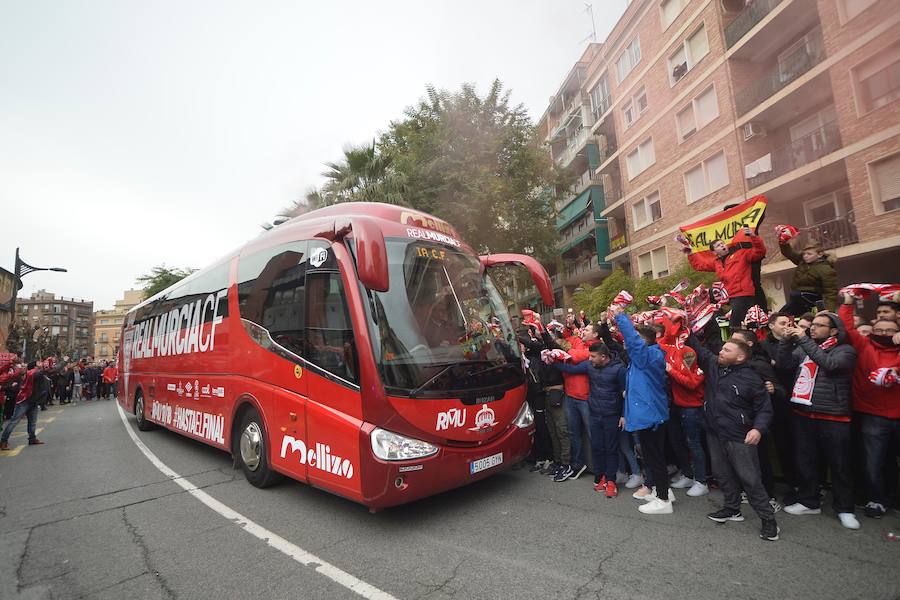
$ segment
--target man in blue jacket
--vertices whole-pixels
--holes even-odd
[[[636,328],[620,306],[614,304],[610,310],[622,335],[629,362],[627,372],[624,414],[624,427],[626,431],[638,433],[644,460],[645,475],[649,474],[654,487],[654,492],[642,498],[649,501],[638,509],[645,514],[671,514],[674,495],[669,488],[665,457],[666,423],[669,417],[668,397],[666,391],[665,354],[656,341],[656,330],[648,325]]]
[[[622,424],[623,396],[626,378],[626,369],[621,361],[611,356],[609,349],[601,342],[593,342],[589,347],[589,359],[573,365],[562,363],[554,363],[555,367],[563,372],[588,374],[590,386],[588,402],[590,417],[590,437],[595,477],[594,491],[605,493],[607,498],[613,498],[618,494],[615,481],[618,464],[619,430]]]
[[[700,364],[706,375],[704,401],[705,425],[713,472],[720,485],[724,498],[724,508],[709,514],[708,518],[718,523],[745,520],[740,510],[742,488],[747,493],[749,502],[762,521],[760,537],[768,541],[777,541],[780,532],[774,517],[774,510],[763,484],[757,448],[763,434],[767,433],[773,414],[770,397],[764,383],[749,363],[753,350],[745,343],[734,338],[724,344],[718,355],[708,351],[693,335],[686,341],[697,353]]]

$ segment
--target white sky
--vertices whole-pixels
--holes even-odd
[[[474,82],[482,94],[496,76],[511,90],[513,103],[524,103],[535,121],[589,40],[592,25],[582,0],[332,1],[328,2],[140,1],[100,0],[63,2],[0,0],[0,266],[12,270],[16,246],[31,265],[67,267],[68,273],[34,273],[24,278],[23,296],[42,288],[65,296],[93,300],[96,308],[107,308],[154,265],[202,267],[261,232],[259,225],[310,187],[321,184],[325,162],[338,159],[347,144],[366,143],[425,94],[425,84],[455,90],[464,82]],[[602,42],[624,10],[627,0],[592,0],[598,37]]]

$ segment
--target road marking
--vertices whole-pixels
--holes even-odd
[[[258,524],[224,504],[202,490],[167,466],[138,438],[120,405],[116,403],[117,409],[128,434],[136,446],[157,469],[186,491],[208,507],[225,518],[239,525],[251,534],[304,566],[316,566],[314,570],[365,598],[376,600],[397,600],[395,597],[363,581],[299,547]]]
[[[10,437],[13,438],[25,436],[27,435],[27,431],[18,431],[20,432],[16,432],[12,433]],[[35,429],[35,436],[43,431],[43,427],[40,427]]]
[[[3,452],[0,456],[5,457],[13,457],[19,454],[26,445],[20,445]]]

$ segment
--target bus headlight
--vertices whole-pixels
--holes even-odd
[[[517,416],[514,422],[516,426],[523,429],[531,426],[534,422],[534,415],[527,403],[524,403]]]
[[[427,442],[411,438],[378,428],[375,428],[370,435],[372,450],[377,458],[390,461],[400,461],[418,459],[438,453],[438,447]]]

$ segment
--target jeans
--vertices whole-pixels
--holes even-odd
[[[619,434],[620,464],[620,471],[627,472],[633,475],[640,475],[640,467],[637,460],[633,445],[636,443],[635,434],[622,430]]]
[[[730,331],[743,328],[743,321],[746,316],[747,311],[755,304],[755,296],[741,296],[729,298],[728,302],[731,308],[731,316],[729,322]]]
[[[694,472],[691,464],[688,446],[686,444],[685,435],[682,428],[682,411],[687,410],[673,404],[670,407],[670,418],[667,425],[667,435],[670,446],[675,455],[676,464],[684,476],[694,479]]]
[[[690,451],[691,455],[693,471],[693,479],[701,483],[706,483],[707,465],[707,458],[703,447],[704,409],[700,407],[695,408],[681,408],[681,426],[686,444]]]
[[[653,484],[656,488],[657,497],[663,500],[668,500],[668,475],[665,454],[666,424],[664,423],[655,430],[651,429],[644,429],[637,432],[640,439],[642,453],[644,460],[645,471],[650,474]]]
[[[547,402],[545,412],[546,421],[553,451],[553,458],[556,463],[560,465],[568,465],[571,460],[571,446],[565,404],[565,400],[563,397],[563,404],[557,407],[552,406],[552,402],[553,398],[564,394],[562,389],[552,389],[547,391]]]
[[[799,481],[798,502],[809,508],[820,508],[819,486],[820,482],[819,465],[820,454],[823,455],[831,472],[834,510],[839,513],[852,513],[854,509],[851,460],[851,424],[847,422],[839,422],[810,418],[795,414],[792,418],[792,428],[794,436],[796,463]]]
[[[615,481],[618,461],[619,429],[618,425],[619,417],[615,415],[610,416],[590,415],[590,435],[595,479],[599,480],[601,475],[610,481]]]
[[[856,413],[860,419],[864,458],[866,487],[869,500],[887,506],[888,502],[888,495],[884,476],[885,466],[891,448],[892,440],[895,447],[900,447],[900,419],[893,419],[865,413]]]
[[[791,291],[789,301],[781,308],[779,312],[790,315],[796,318],[807,312],[812,312],[812,309],[817,307],[817,303],[823,300],[821,294],[813,292],[809,292]]]
[[[774,510],[768,501],[769,497],[762,482],[757,447],[740,442],[722,439],[711,431],[707,431],[707,439],[713,472],[723,492],[725,507],[734,511],[740,511],[741,491],[746,491],[750,505],[762,520],[774,520]]]
[[[27,415],[27,424],[28,440],[36,439],[36,428],[38,417],[38,404],[27,400],[16,405],[14,412],[11,419],[7,424],[0,437],[0,442],[8,442],[10,435],[22,417]]]
[[[590,419],[588,402],[585,400],[579,400],[567,395],[564,402],[566,408],[572,452],[572,466],[577,470],[581,468],[585,463],[582,439],[583,433],[587,431],[589,437]]]

